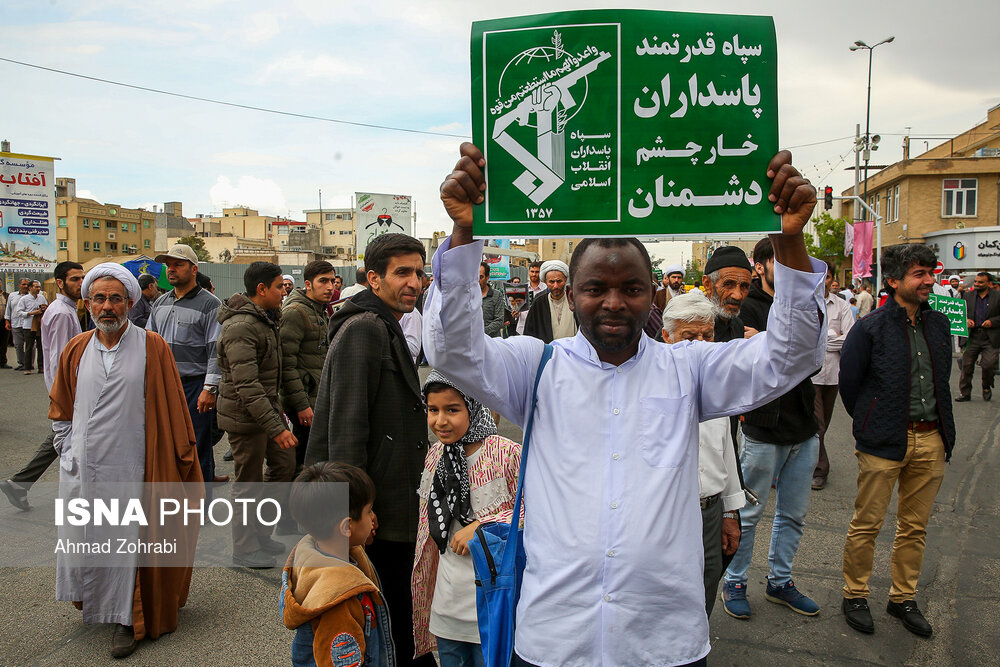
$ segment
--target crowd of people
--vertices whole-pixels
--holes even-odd
[[[425,248],[416,238],[388,233],[370,242],[355,286],[348,288],[326,260],[305,265],[302,288],[276,264],[254,261],[243,274],[244,290],[221,302],[185,244],[158,256],[172,289],[160,295],[155,280],[107,262],[85,273],[78,263],[62,262],[53,273],[59,294],[50,306],[27,279],[6,304],[7,327],[19,336],[19,365],[32,369],[32,342],[39,337],[53,428],[28,464],[0,486],[14,506],[27,510],[29,487],[58,459],[60,480],[79,491],[96,482],[227,482],[216,474],[213,449],[226,434],[234,461],[233,498],[260,500],[262,482],[289,483],[280,501],[289,511],[273,529],[258,522],[232,526],[232,561],[242,568],[273,568],[288,546],[272,536],[301,535],[285,562],[279,599],[295,665],[433,665],[482,665],[470,543],[482,523],[523,521],[526,562],[517,613],[514,665],[703,665],[710,649],[708,623],[717,599],[734,619],[753,618],[748,578],[756,532],[772,487],[776,496],[763,599],[810,617],[822,610],[793,580],[794,563],[813,491],[824,489],[831,467],[824,440],[839,394],[853,425],[858,461],[858,491],[844,546],[842,613],[851,629],[875,632],[868,601],[875,542],[895,488],[900,498],[886,610],[919,636],[933,633],[915,601],[928,520],[956,439],[949,382],[952,349],[947,318],[928,307],[937,257],[923,244],[891,246],[881,254],[886,300],[877,308],[869,284],[842,292],[833,267],[808,257],[801,232],[816,203],[815,190],[780,152],[769,165],[770,197],[783,229],[757,243],[750,258],[737,247],[719,247],[708,261],[700,287],[686,290],[680,266],[669,266],[657,287],[647,249],[636,239],[585,239],[567,263],[554,260],[530,265],[526,299],[512,304],[490,281],[482,244],[472,238],[472,208],[483,200],[485,162],[478,148],[464,143],[460,160],[440,191],[454,228],[425,273]],[[174,631],[192,579],[191,568],[88,568],[59,559],[56,596],[82,608],[84,622],[113,623],[112,656],[130,655],[140,639]],[[982,273],[966,293],[969,329],[959,400],[967,400],[975,357],[982,358],[984,399],[989,401],[1000,333],[1000,297]],[[534,413],[531,454],[522,461],[520,444],[498,435],[499,416],[520,426]],[[348,517],[314,509],[335,502],[325,481],[349,485]],[[522,516],[512,517],[519,476],[525,476]],[[535,384],[536,371],[547,344],[553,356]],[[424,360],[432,369],[422,383],[418,369]]]

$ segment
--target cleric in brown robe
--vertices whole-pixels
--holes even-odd
[[[54,421],[55,447],[60,456],[60,489],[81,495],[104,483],[196,483],[193,488],[203,488],[193,429],[178,371],[169,346],[156,334],[133,326],[126,315],[140,293],[136,279],[121,265],[104,262],[88,272],[81,293],[97,328],[74,337],[62,352],[50,396],[49,418]],[[156,567],[157,557],[136,560],[135,567],[101,567],[57,555],[57,599],[72,601],[83,613],[85,623],[113,623],[112,656],[128,656],[144,636],[155,638],[178,627],[178,609],[186,603],[192,572],[191,566],[173,566],[179,562],[192,565],[197,539],[197,525],[181,529],[150,519],[149,526],[138,529],[139,539],[150,543],[168,534],[179,537],[176,548],[183,559],[171,558],[169,567]],[[155,496],[166,487],[143,487]]]

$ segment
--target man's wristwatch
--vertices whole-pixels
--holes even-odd
[[[723,518],[734,519],[739,519],[739,515],[737,511],[727,511],[723,513]]]
[[[203,390],[209,393],[215,397],[218,393],[218,385],[211,385],[207,384],[203,386]]]

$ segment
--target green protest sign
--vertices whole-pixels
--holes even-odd
[[[765,171],[778,146],[776,42],[772,18],[765,17],[626,10],[588,10],[473,22],[471,42],[473,137],[486,156],[488,185],[484,205],[476,208],[473,233],[478,237],[646,236],[780,230],[780,222],[767,198],[770,185]]]
[[[968,336],[967,317],[967,305],[964,299],[931,294],[929,297],[929,304],[933,310],[939,311],[948,317],[950,325],[950,333],[953,335],[964,336]]]

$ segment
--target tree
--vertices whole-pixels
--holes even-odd
[[[195,253],[200,262],[212,262],[212,257],[206,248],[202,238],[193,235],[182,237],[178,240],[178,243],[190,246]]]
[[[691,284],[696,286],[696,287],[702,284],[703,271],[699,268],[699,264],[698,260],[690,260],[686,262],[686,269],[684,279],[685,284]]]
[[[808,233],[804,235],[807,248],[810,255],[819,259],[830,262],[835,268],[839,269],[847,264],[848,260],[844,253],[844,237],[847,221],[845,217],[833,219],[829,212],[823,211],[818,218],[814,218],[817,239]]]

